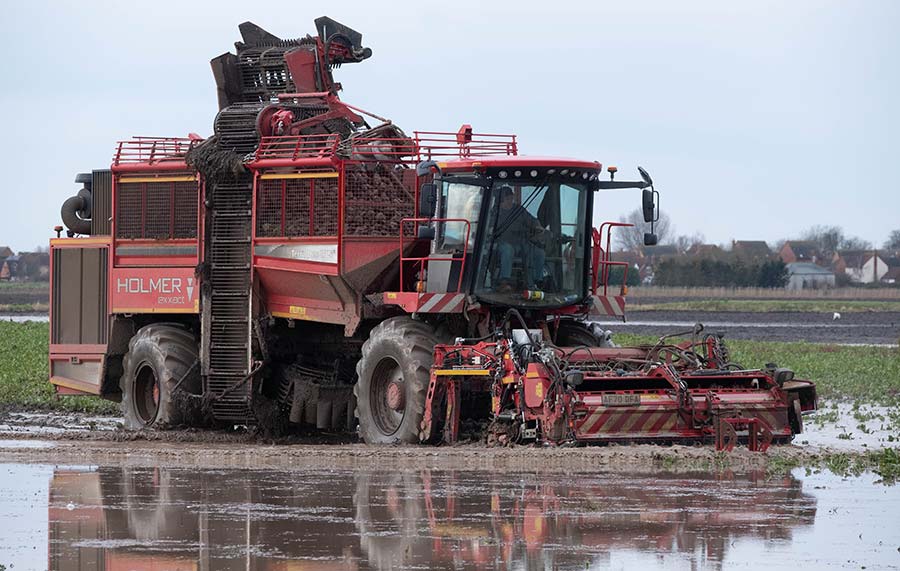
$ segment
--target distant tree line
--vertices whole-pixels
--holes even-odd
[[[789,277],[786,266],[782,260],[773,260],[752,264],[748,264],[741,261],[719,261],[708,259],[668,259],[660,262],[654,273],[653,285],[692,287],[708,286],[713,287],[743,287],[784,288]]]
[[[608,281],[609,286],[619,286],[623,284],[623,278],[625,271],[623,266],[612,266],[609,268]],[[628,268],[626,285],[631,286],[635,286],[640,285],[641,279],[639,270],[635,267]]]

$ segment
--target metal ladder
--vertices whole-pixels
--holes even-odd
[[[212,189],[207,234],[209,242],[207,253],[209,287],[205,289],[208,309],[203,312],[202,347],[206,355],[204,377],[206,381],[204,393],[212,396],[212,413],[217,420],[239,423],[247,422],[253,419],[250,403],[252,383],[247,380],[252,365],[251,327],[252,259],[251,255],[252,195],[252,176],[248,174],[236,179],[216,183]]]

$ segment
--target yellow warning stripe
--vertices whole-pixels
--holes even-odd
[[[265,180],[294,179],[330,178],[336,178],[340,175],[336,172],[317,172],[313,173],[291,173],[287,174],[269,173],[260,175],[260,179]]]
[[[199,308],[124,308],[115,307],[112,311],[114,313],[197,313]]]
[[[198,180],[196,175],[183,175],[179,176],[142,177],[121,177],[117,180],[119,184],[137,183],[179,182],[195,182]]]
[[[436,376],[486,376],[490,374],[490,371],[485,369],[441,369],[433,371]]]
[[[94,394],[99,394],[100,390],[100,387],[85,381],[69,380],[56,376],[52,376],[50,379],[51,384],[74,390]]]

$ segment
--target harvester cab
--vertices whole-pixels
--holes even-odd
[[[426,161],[417,166],[419,177],[432,176],[432,181],[421,185],[419,211],[423,221],[417,235],[432,242],[429,259],[423,260],[416,277],[416,292],[463,292],[484,305],[547,312],[588,306],[598,285],[609,286],[609,247],[603,248],[592,228],[594,193],[602,189],[645,188],[645,220],[651,224],[656,220],[657,212],[649,175],[642,169],[643,181],[601,181],[600,163],[571,160],[510,156],[501,158],[484,157],[478,160]],[[611,229],[621,224],[606,222],[603,227]],[[656,243],[652,231],[644,241]],[[625,294],[623,282],[618,293]]]

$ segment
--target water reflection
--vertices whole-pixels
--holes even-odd
[[[607,563],[611,554],[625,551],[678,557],[692,565],[717,567],[735,540],[790,540],[795,530],[813,525],[817,502],[794,477],[766,479],[764,474],[736,475],[681,474],[571,476],[432,471],[408,472],[280,472],[116,467],[85,471],[57,468],[51,484],[49,510],[50,568],[63,570],[190,569],[314,570],[319,569],[482,568],[567,569]]]

